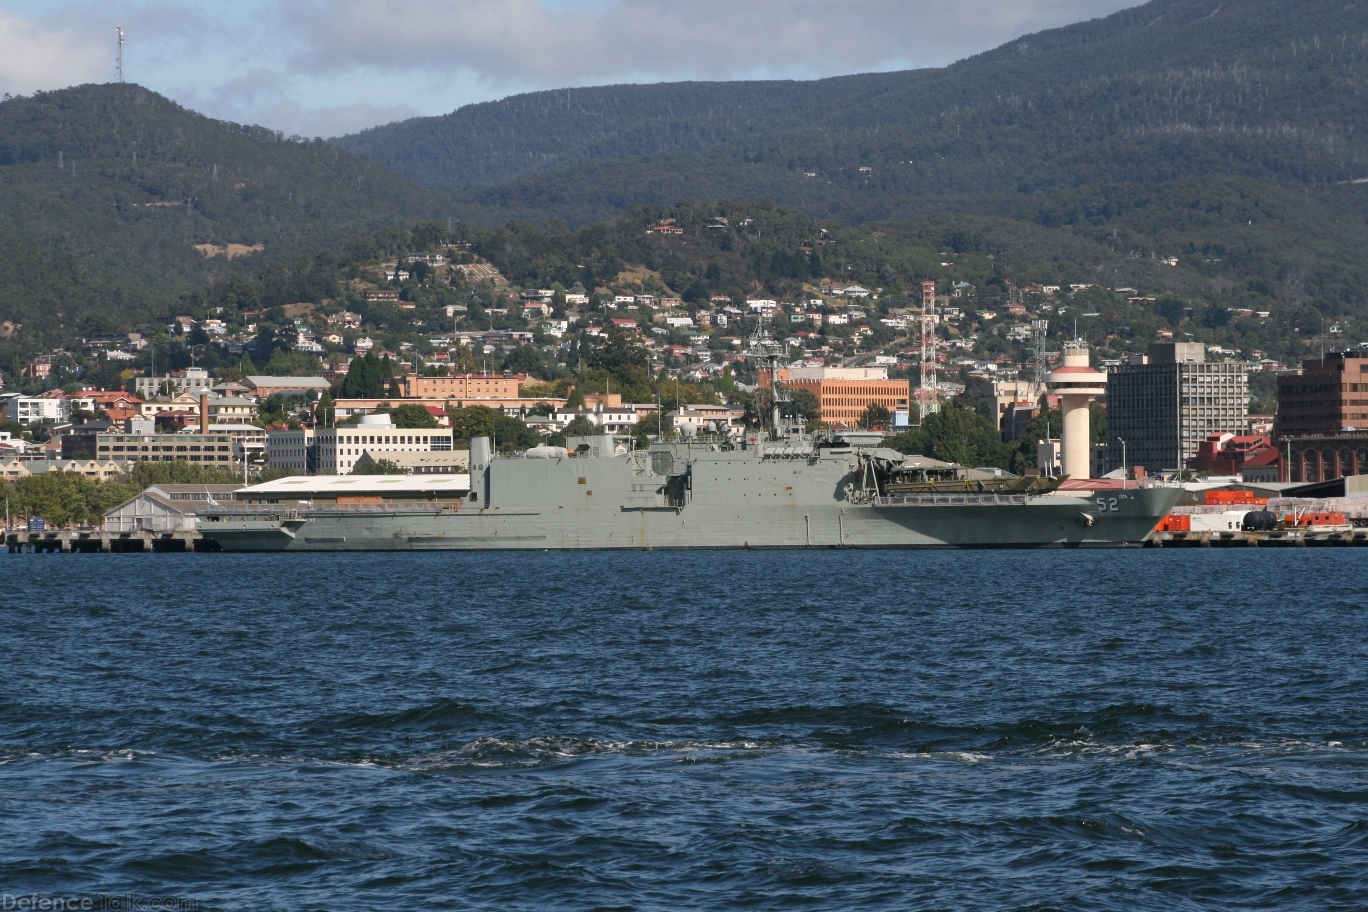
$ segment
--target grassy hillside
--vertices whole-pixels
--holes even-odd
[[[84,332],[119,329],[164,309],[175,295],[235,268],[254,268],[366,232],[446,214],[441,196],[399,177],[375,163],[325,143],[284,137],[271,131],[210,120],[136,85],[92,85],[0,102],[0,242],[5,280],[0,286],[0,320],[22,325],[0,347],[26,351]],[[249,251],[243,259],[205,255],[196,245]]]

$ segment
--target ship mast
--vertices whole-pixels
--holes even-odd
[[[792,401],[791,392],[780,384],[778,370],[787,353],[785,346],[771,337],[762,323],[750,338],[749,356],[754,359],[757,365],[757,383],[761,374],[768,372],[771,379],[772,403],[772,433],[776,439],[782,436],[787,429],[787,423],[783,416],[783,405]]]

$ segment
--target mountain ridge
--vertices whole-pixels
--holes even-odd
[[[89,85],[0,101],[0,234],[9,257],[0,291],[0,315],[23,328],[19,340],[30,348],[74,333],[99,333],[164,311],[179,294],[235,270],[253,269],[369,233],[449,214],[446,194],[420,187],[373,162],[320,141],[301,141],[267,129],[215,121],[134,84]],[[231,244],[261,251],[233,261],[200,252]],[[59,307],[50,299],[53,286],[66,289]]]

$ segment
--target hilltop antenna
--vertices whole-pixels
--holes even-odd
[[[116,60],[116,70],[118,82],[125,83],[125,75],[123,54],[124,40],[124,31],[121,26],[116,26],[118,48]]]

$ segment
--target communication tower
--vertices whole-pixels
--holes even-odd
[[[1045,343],[1049,324],[1047,320],[1034,320],[1031,324],[1032,336],[1034,349],[1033,362],[1033,377],[1031,389],[1031,397],[1033,402],[1038,402],[1045,388],[1045,378],[1047,371],[1047,364],[1045,348]]]
[[[116,26],[118,46],[116,60],[116,71],[118,82],[123,83],[125,79],[123,55],[124,37],[124,32],[121,26]]]
[[[935,322],[935,295],[936,287],[934,281],[924,281],[922,286],[921,344],[920,363],[920,381],[916,396],[919,406],[921,420],[938,411],[937,358]]]

